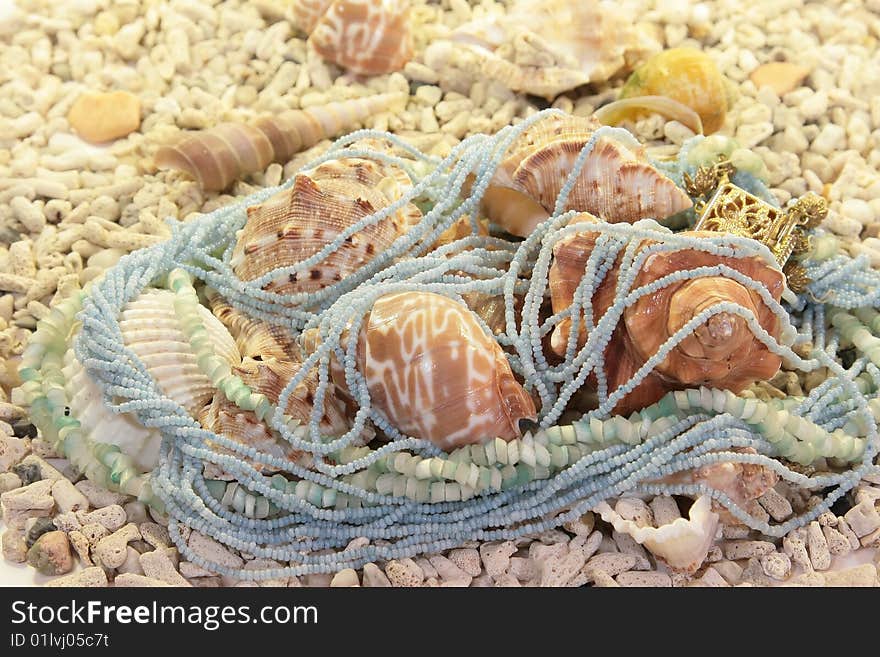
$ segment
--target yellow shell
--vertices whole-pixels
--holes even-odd
[[[683,47],[664,51],[650,58],[633,72],[621,92],[622,99],[644,96],[666,96],[691,108],[700,116],[705,134],[710,134],[720,129],[724,122],[728,106],[727,86],[724,78],[714,61],[706,54],[696,49]]]
[[[231,261],[234,271],[242,280],[250,281],[278,268],[291,266],[312,256],[352,225],[382,210],[404,196],[412,184],[408,175],[399,167],[376,160],[350,157],[326,162],[296,175],[293,186],[248,209],[248,219],[238,238]],[[311,292],[333,285],[366,264],[387,248],[421,218],[421,211],[410,202],[383,220],[368,225],[361,231],[351,236],[337,249],[309,270],[280,276],[264,285],[263,289],[280,294]],[[357,144],[376,148],[375,143],[364,141]]]

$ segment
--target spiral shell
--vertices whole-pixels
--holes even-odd
[[[395,427],[405,434],[429,440],[445,450],[498,437],[508,441],[520,435],[519,419],[536,417],[534,402],[515,378],[501,348],[483,332],[472,313],[463,305],[444,296],[432,293],[404,292],[381,296],[373,306],[362,327],[358,343],[358,360],[360,371],[364,373],[373,405],[384,413]]]
[[[355,127],[370,116],[386,109],[407,96],[401,94],[389,93],[366,98],[361,98],[298,110],[290,110],[277,115],[262,117],[252,124],[238,123],[223,123],[209,129],[185,133],[175,142],[159,148],[154,158],[156,166],[161,169],[177,169],[185,172],[197,180],[200,186],[207,191],[222,191],[239,178],[264,169],[272,162],[286,162],[297,152]]]
[[[639,299],[624,311],[623,321],[619,323],[605,352],[605,368],[609,391],[629,381],[644,363],[679,329],[700,312],[722,302],[733,302],[753,312],[759,324],[772,336],[778,339],[780,330],[778,319],[757,292],[723,276],[707,276],[675,282]],[[770,378],[779,368],[781,359],[756,338],[742,317],[727,312],[716,314],[678,344],[641,384],[619,402],[614,411],[625,414],[656,402],[669,390],[704,385],[738,392],[755,380]],[[637,289],[674,272],[723,264],[764,285],[775,300],[779,301],[784,287],[784,277],[776,267],[757,256],[739,258],[719,256],[692,248],[654,253],[646,259],[635,279],[632,289]],[[554,314],[560,312],[571,305],[574,293],[598,236],[598,232],[583,232],[560,240],[555,246],[549,281]],[[597,322],[614,301],[620,257],[593,295],[593,316]],[[571,328],[571,318],[564,318],[554,330],[551,340],[553,352],[564,355]],[[680,236],[711,237],[718,234],[693,230]],[[577,343],[583,345],[587,338],[582,321]],[[643,249],[654,242],[646,239],[638,249]],[[577,221],[596,220],[588,216],[580,216]]]
[[[400,70],[413,56],[413,43],[408,0],[335,0],[331,2],[317,2],[306,0],[298,0],[294,5],[294,16],[302,28],[310,34],[308,43],[321,57],[351,72],[363,75],[377,75]]]
[[[683,47],[670,49],[657,54],[635,69],[621,91],[620,99],[625,99],[643,96],[665,96],[688,106],[698,114],[705,134],[710,134],[722,128],[725,119],[728,105],[727,83],[714,61],[706,54],[694,48]]]
[[[138,356],[162,393],[182,406],[194,417],[213,397],[215,389],[207,375],[202,372],[197,365],[195,353],[182,329],[174,308],[174,293],[166,290],[147,289],[137,298],[124,307],[119,320],[124,344]],[[212,341],[214,353],[232,365],[239,365],[241,359],[233,338],[222,324],[205,308],[199,305],[198,312]]]
[[[601,125],[591,118],[551,115],[535,124],[521,134],[511,147],[492,180],[482,200],[482,209],[492,221],[497,222],[513,235],[526,236],[553,212],[559,194],[580,152]],[[649,163],[642,147],[604,135],[596,140],[572,189],[563,210],[574,210],[591,213],[611,223],[621,222],[632,223],[644,218],[661,219],[691,207],[692,202],[687,195]]]
[[[352,225],[398,201],[411,187],[411,180],[401,168],[380,161],[360,158],[342,158],[326,162],[312,169],[297,174],[292,187],[273,196],[261,204],[247,208],[248,219],[234,248],[231,263],[235,272],[242,280],[250,281],[278,268],[293,265],[312,256]],[[387,248],[421,218],[421,212],[414,204],[409,203],[385,219],[370,224],[349,238],[337,249],[309,270],[279,277],[264,285],[263,289],[280,294],[311,292],[341,281]]]

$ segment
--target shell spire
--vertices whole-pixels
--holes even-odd
[[[351,99],[303,109],[289,110],[278,115],[263,117],[252,124],[238,123],[223,123],[211,128],[186,134],[175,143],[161,146],[154,157],[157,168],[182,170],[195,178],[203,189],[209,191],[222,191],[237,179],[263,169],[273,161],[287,162],[294,153],[310,147],[324,139],[334,137],[354,128],[370,116],[387,109],[407,97],[401,93],[387,93],[365,98]]]

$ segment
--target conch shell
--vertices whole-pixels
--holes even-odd
[[[664,342],[701,311],[723,302],[733,302],[753,312],[759,324],[774,338],[779,338],[780,328],[778,319],[755,291],[723,276],[710,276],[675,282],[641,298],[626,309],[605,352],[605,368],[609,392],[630,380],[643,364],[656,353]],[[769,379],[778,369],[782,360],[753,335],[743,318],[729,313],[719,313],[712,317],[676,346],[648,377],[616,405],[615,413],[627,414],[657,401],[670,390],[703,385],[738,392],[757,379]],[[694,249],[657,252],[646,259],[635,279],[632,289],[637,289],[674,272],[723,264],[764,285],[775,300],[779,301],[784,287],[784,275],[772,264],[758,256],[738,258],[721,256]],[[583,232],[562,239],[554,247],[549,279],[553,311],[557,313],[569,307],[599,233]],[[613,303],[618,278],[620,257],[599,286],[592,299],[594,320],[598,321]],[[558,356],[565,354],[572,318],[563,318],[551,336],[551,347]],[[717,233],[694,231],[678,234],[693,237],[718,237]],[[585,344],[587,336],[582,322],[577,344]],[[580,215],[574,221],[595,221],[594,217]],[[646,239],[638,249],[643,249],[655,242]]]
[[[564,92],[585,84],[605,81],[657,46],[638,33],[630,20],[611,3],[597,0],[519,0],[510,4],[505,14],[491,15],[457,27],[448,40],[435,41],[426,49],[425,64],[439,72],[450,68],[464,72],[474,79],[495,79],[513,91],[527,93],[551,99]]]
[[[515,235],[526,236],[553,212],[559,194],[580,152],[601,126],[595,119],[564,115],[551,115],[537,122],[522,133],[510,148],[491,181],[482,199],[482,208],[488,217]],[[562,209],[591,213],[610,223],[624,222],[633,223],[644,218],[661,219],[691,207],[692,202],[685,192],[648,162],[644,149],[634,140],[628,143],[610,135],[603,135],[597,139]]]
[[[264,423],[260,422],[254,412],[242,410],[218,391],[210,405],[204,409],[199,418],[203,426],[236,441],[257,449],[263,453],[293,461],[303,465],[309,465],[311,457],[308,453],[294,449]],[[248,358],[232,370],[253,392],[265,395],[273,405],[277,405],[280,394],[288,383],[300,370],[300,363],[280,361],[270,357],[260,361]],[[305,381],[299,384],[290,394],[284,413],[308,426],[315,400],[314,396],[318,383],[317,372],[310,372]],[[343,406],[335,395],[335,388],[331,383],[325,394],[319,428],[325,435],[332,436],[340,435],[349,429]],[[254,463],[254,467],[262,471],[266,466]]]
[[[248,218],[234,248],[231,263],[236,274],[244,281],[254,280],[280,267],[291,266],[312,256],[352,225],[382,210],[403,197],[413,184],[402,168],[376,160],[350,157],[329,161],[296,175],[293,186],[248,209]],[[284,275],[267,283],[263,289],[280,294],[311,292],[336,283],[366,264],[387,248],[423,216],[415,204],[409,203],[385,219],[369,224],[308,271]]]
[[[290,110],[277,115],[263,117],[252,124],[238,123],[222,123],[212,128],[183,134],[175,143],[160,147],[155,156],[155,165],[161,169],[177,169],[187,173],[198,181],[200,187],[208,191],[222,191],[239,178],[264,169],[272,162],[287,162],[297,152],[354,128],[372,115],[385,110],[406,97],[402,94],[390,93],[369,97],[331,103],[300,110]]]
[[[297,0],[292,4],[294,22],[309,35],[308,44],[323,58],[353,73],[364,75],[377,75],[400,70],[412,58],[413,46],[409,6],[409,0]]]
[[[701,495],[690,508],[689,519],[678,518],[660,527],[640,526],[631,520],[624,519],[604,501],[594,508],[604,521],[612,525],[615,531],[628,534],[637,542],[644,545],[651,553],[660,558],[674,570],[692,573],[696,571],[704,561],[715,538],[719,516],[711,510],[711,497]]]
[[[496,437],[511,440],[521,435],[518,423],[520,419],[537,417],[534,402],[515,378],[504,354],[498,344],[484,333],[471,311],[458,302],[439,294],[419,292],[403,292],[384,295],[377,300],[362,325],[358,341],[358,367],[365,377],[373,405],[384,413],[392,424],[406,435],[428,440],[445,450],[482,442]]]

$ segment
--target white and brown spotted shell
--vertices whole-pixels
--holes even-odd
[[[404,434],[428,440],[446,450],[498,437],[509,440],[520,436],[519,419],[536,417],[534,402],[515,378],[501,348],[483,332],[471,311],[460,303],[441,295],[421,292],[403,292],[382,296],[374,304],[361,329],[358,344],[359,370],[364,373],[373,404]]]
[[[304,31],[309,33],[308,44],[324,59],[330,61],[351,72],[363,75],[377,75],[400,70],[413,56],[413,42],[410,18],[409,0],[295,0],[293,7],[294,22]]]
[[[605,351],[605,369],[609,392],[629,381],[672,335],[699,313],[721,302],[732,302],[753,312],[759,324],[777,340],[781,330],[778,319],[756,291],[724,276],[706,276],[673,283],[645,296],[626,308]],[[619,402],[614,411],[625,415],[657,401],[670,390],[706,385],[738,392],[754,381],[772,377],[781,365],[781,359],[757,339],[741,317],[727,312],[716,314],[678,344],[641,384]],[[657,252],[646,259],[632,285],[635,290],[674,272],[723,264],[764,285],[775,300],[779,301],[784,287],[784,275],[765,259],[757,256],[737,258],[717,255],[694,249]],[[583,231],[562,239],[554,246],[549,281],[553,312],[558,313],[569,307],[599,233]],[[592,299],[594,321],[598,322],[613,303],[621,256],[598,287]],[[551,338],[551,347],[558,356],[565,353],[571,327],[571,318],[565,317],[555,328]],[[691,237],[718,237],[717,233],[694,231],[678,234]],[[588,337],[581,321],[577,345],[584,345]],[[594,216],[578,215],[576,221],[595,221]],[[643,249],[654,242],[646,239],[638,249]]]
[[[294,448],[265,424],[252,411],[243,411],[218,391],[211,404],[200,415],[200,421],[205,427],[236,441],[257,449],[263,453],[293,461],[305,466],[309,465],[312,455]],[[280,361],[267,356],[263,361],[247,358],[232,370],[253,392],[265,395],[273,405],[277,405],[281,393],[290,380],[299,372],[301,366],[299,362]],[[317,373],[313,371],[292,392],[284,409],[285,414],[307,426],[310,420],[315,401],[314,397],[318,384]],[[319,427],[322,433],[328,436],[339,436],[349,429],[349,425],[342,403],[337,399],[335,388],[331,382],[326,390]],[[266,466],[254,463],[255,467],[262,472]]]
[[[482,208],[488,217],[515,235],[526,236],[540,223],[546,220],[554,210],[558,196],[580,152],[601,126],[595,119],[566,115],[551,115],[537,122],[516,139],[492,179],[482,201]],[[608,135],[603,135],[596,140],[562,209],[588,212],[610,223],[632,223],[645,218],[661,219],[691,207],[691,199],[669,179],[649,163],[643,148]]]
[[[248,219],[234,248],[231,263],[236,274],[244,281],[254,280],[280,267],[290,266],[309,258],[335,239],[347,228],[387,207],[404,196],[411,187],[411,180],[401,168],[376,160],[350,157],[326,162],[296,175],[293,186],[248,209]],[[307,293],[333,285],[372,260],[421,219],[421,212],[414,204],[409,203],[384,219],[370,224],[350,237],[324,259],[306,271],[281,276],[264,285],[262,289],[280,294]]]

